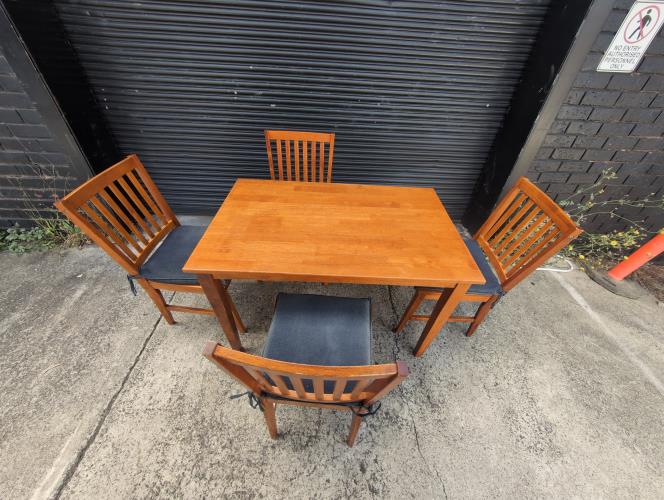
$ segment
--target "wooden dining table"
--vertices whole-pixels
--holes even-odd
[[[468,288],[474,284],[482,284],[486,281],[433,188],[244,179],[238,179],[183,268],[184,272],[195,273],[233,349],[243,349],[233,317],[230,298],[220,279],[338,283],[407,286],[444,287],[446,291],[437,302],[414,349],[415,356],[422,355],[450,316]]]

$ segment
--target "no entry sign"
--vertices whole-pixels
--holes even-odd
[[[648,47],[657,34],[664,22],[664,1],[636,1],[633,5],[610,44],[598,66],[597,71],[614,72],[630,72],[634,71],[642,59]]]

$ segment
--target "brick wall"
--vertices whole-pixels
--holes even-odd
[[[71,158],[64,153],[61,143],[55,140],[52,131],[45,125],[45,121],[7,60],[0,46],[0,227],[7,227],[15,224],[31,225],[31,215],[35,212],[42,216],[49,216],[45,209],[51,208],[54,196],[63,194],[81,182],[81,178],[73,173]]]
[[[596,182],[604,169],[612,168],[619,176],[611,181],[602,197],[615,199],[626,195],[633,199],[642,198],[652,193],[660,198],[664,193],[664,32],[660,32],[649,48],[644,59],[634,74],[599,73],[594,70],[633,2],[619,0],[585,60],[584,65],[550,129],[529,172],[528,176],[556,200],[564,199],[578,189]],[[617,213],[634,220],[643,220],[652,231],[664,227],[664,211],[658,209],[623,207]],[[586,229],[600,232],[625,228],[626,222],[622,219],[599,215],[587,221]]]

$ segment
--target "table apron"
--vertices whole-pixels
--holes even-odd
[[[460,284],[475,285],[485,284],[483,282],[449,279],[451,280],[429,280],[398,278],[354,277],[319,275],[282,275],[271,273],[263,273],[223,272],[223,273],[204,271],[197,271],[196,274],[208,274],[217,279],[226,279],[251,281],[256,280],[263,281],[286,282],[336,283],[341,284],[408,286],[416,286],[438,288],[450,288],[455,287]]]

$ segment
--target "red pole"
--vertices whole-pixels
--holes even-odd
[[[615,280],[621,280],[649,261],[664,251],[664,233],[660,233],[653,238],[608,272],[608,275]]]

